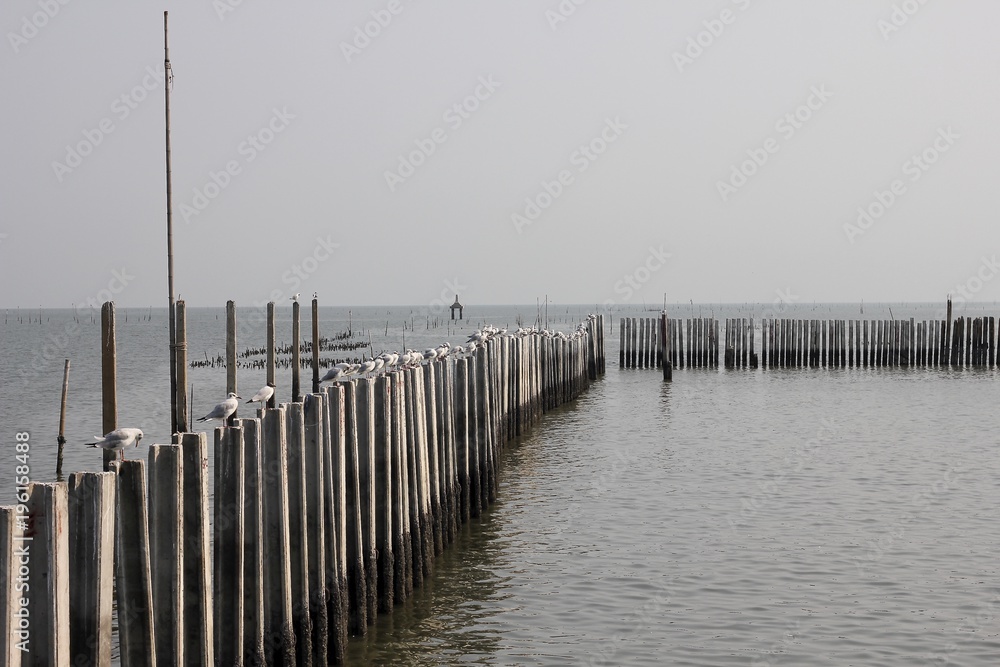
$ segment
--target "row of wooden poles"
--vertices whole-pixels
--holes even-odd
[[[713,318],[673,319],[662,315],[656,318],[620,318],[620,331],[619,366],[630,368],[661,368],[663,355],[670,359],[672,368],[690,368],[719,367],[719,321]],[[666,340],[667,346],[661,345]]]
[[[456,538],[460,525],[478,515],[496,498],[501,445],[527,431],[545,411],[577,397],[604,370],[602,318],[588,322],[588,336],[567,340],[536,335],[496,337],[472,354],[330,386],[214,430],[214,470],[209,469],[207,434],[180,433],[176,444],[150,445],[147,460],[112,461],[109,472],[71,474],[67,483],[29,483],[24,490],[27,531],[17,507],[0,507],[0,572],[4,578],[0,646],[7,665],[110,665],[112,605],[116,605],[121,665],[319,665],[344,663],[348,635],[363,635],[376,616],[405,601],[433,570],[434,558]],[[26,595],[28,652],[18,651],[20,595]],[[27,593],[14,593],[19,579],[28,584]],[[215,486],[210,513],[209,476]]]
[[[725,319],[722,347],[725,368],[788,367],[921,367],[942,366],[965,367],[992,367],[1000,363],[995,317],[959,318],[955,320],[831,320],[763,319],[758,342],[753,318]],[[673,368],[694,367],[719,367],[719,322],[711,319],[682,321],[662,318],[623,318],[621,322],[619,362],[623,368],[661,368],[663,355],[669,357]],[[754,347],[759,341],[759,354]]]

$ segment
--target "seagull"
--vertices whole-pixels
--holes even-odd
[[[300,293],[296,293],[292,296],[288,298],[294,302],[298,302],[298,298],[299,300]]]
[[[314,299],[318,299],[318,292],[314,291],[312,297]]]
[[[216,405],[214,409],[205,416],[195,421],[202,422],[212,420],[220,420],[225,424],[226,420],[238,409],[238,401],[241,397],[234,392],[230,392],[226,400]]]
[[[125,460],[124,453],[124,449],[128,446],[133,444],[137,447],[143,436],[143,432],[137,428],[122,428],[111,431],[103,436],[94,436],[96,442],[88,444],[91,447],[99,447],[103,449],[108,449],[119,452],[122,460]]]
[[[376,362],[373,360],[369,360],[363,362],[358,370],[358,374],[364,376],[376,369]]]
[[[272,381],[263,387],[250,399],[245,402],[250,403],[257,402],[261,403],[261,408],[263,408],[265,403],[273,396],[275,389],[275,385]]]

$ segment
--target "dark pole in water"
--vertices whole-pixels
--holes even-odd
[[[70,359],[65,359],[64,375],[61,399],[61,407],[59,429],[57,440],[58,446],[57,464],[56,473],[58,481],[62,481],[63,452],[66,441],[64,436],[68,387],[68,378],[70,367]]]
[[[312,393],[319,393],[320,389],[319,360],[320,345],[319,338],[318,305],[318,298],[314,297],[311,303],[311,313],[312,319],[311,323],[312,331]]]
[[[170,371],[171,421],[171,433],[183,431],[184,423],[178,421],[177,404],[176,334],[175,325],[173,269],[172,209],[171,157],[170,138],[170,87],[173,77],[169,59],[168,36],[168,12],[164,10],[164,47],[165,125],[166,183],[167,233],[168,297]]]
[[[102,307],[102,344],[102,425],[104,434],[111,432],[117,428],[116,362],[115,308],[114,303],[109,301],[104,303]],[[117,460],[118,455],[114,450],[103,449],[103,470],[107,473],[111,462]]]

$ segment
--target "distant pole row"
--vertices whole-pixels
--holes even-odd
[[[950,320],[833,320],[763,319],[758,339],[753,318],[726,319],[722,340],[725,368],[842,367],[992,367],[999,364],[996,318],[991,316]],[[669,357],[671,369],[689,367],[717,367],[720,349],[719,322],[713,319],[674,320],[663,317],[662,322],[651,318],[621,318],[619,363],[622,368],[661,368],[663,355]]]
[[[762,325],[762,362],[765,368],[786,367],[931,367],[943,366],[962,367],[991,367],[997,364],[997,342],[996,319],[992,317],[960,318],[949,324],[948,320],[790,320],[763,320]]]
[[[569,339],[542,335],[498,336],[468,355],[336,384],[214,430],[214,470],[209,471],[206,433],[180,433],[176,444],[151,445],[147,460],[112,461],[109,473],[72,473],[68,483],[29,484],[26,499],[31,518],[30,605],[31,644],[26,655],[10,648],[16,626],[0,646],[11,666],[34,664],[110,664],[112,604],[117,608],[121,665],[321,665],[344,662],[348,636],[364,634],[377,615],[406,600],[433,571],[435,558],[456,538],[461,524],[478,515],[496,498],[503,442],[527,432],[546,411],[578,397],[603,370],[603,322],[598,316],[587,322],[587,335]],[[14,611],[13,583],[20,565],[15,549],[24,535],[14,508],[0,508],[2,610]],[[209,474],[214,476],[214,509],[209,513]],[[4,614],[6,624],[16,623],[16,616]]]
[[[665,326],[667,333],[665,352],[671,361],[671,368],[713,368],[719,365],[719,321],[713,318],[676,319],[668,318]],[[629,368],[658,368],[662,367],[661,334],[661,318],[620,318],[620,337],[619,366]]]

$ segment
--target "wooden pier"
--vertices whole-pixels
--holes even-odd
[[[999,363],[996,318],[992,316],[972,318],[959,317],[953,321],[904,319],[870,320],[762,319],[757,327],[753,318],[726,319],[721,338],[717,319],[677,319],[657,318],[621,318],[619,364],[622,368],[661,368],[664,354],[670,359],[672,368],[718,368],[720,352],[726,369],[767,368],[996,367]],[[668,334],[664,345],[660,341],[664,327]]]
[[[568,337],[532,334],[494,336],[472,352],[331,385],[214,430],[211,445],[205,433],[181,433],[176,443],[151,445],[147,460],[113,461],[110,473],[73,473],[68,484],[27,484],[27,521],[18,527],[16,508],[0,508],[5,644],[5,665],[110,665],[112,604],[116,605],[122,667],[142,665],[319,665],[343,663],[349,635],[363,635],[376,618],[406,600],[434,570],[434,560],[456,538],[460,524],[479,516],[496,497],[503,444],[529,431],[545,412],[578,397],[604,370],[603,317],[588,319],[584,335]],[[30,618],[28,652],[15,650],[17,621],[13,582],[24,573],[16,548],[30,543]],[[209,513],[209,478],[214,486],[214,512]],[[208,447],[214,445],[214,469],[208,466]]]

